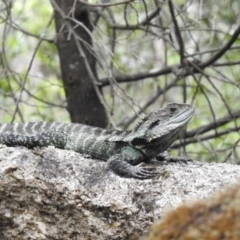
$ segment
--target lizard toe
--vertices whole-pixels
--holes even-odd
[[[134,171],[132,171],[133,175],[134,178],[143,179],[148,179],[156,177],[159,173],[156,170],[156,168],[141,166],[135,166],[134,169]]]

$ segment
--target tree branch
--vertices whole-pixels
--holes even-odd
[[[171,73],[173,72],[172,69],[173,68],[177,68],[180,66],[178,65],[173,65],[159,70],[158,71],[148,72],[138,73],[130,75],[119,75],[114,77],[114,78],[118,83],[125,82],[129,82],[141,80],[145,78],[155,77]],[[102,78],[100,81],[100,85],[103,86],[108,86],[109,84],[109,79],[107,78]]]
[[[126,4],[133,2],[135,1],[133,0],[126,0],[114,3],[110,3],[110,0],[109,3],[101,3],[95,4],[89,3],[83,0],[79,0],[77,1],[88,6],[95,7],[108,7],[115,6],[119,5]]]
[[[168,3],[169,7],[173,22],[174,25],[176,38],[179,46],[179,53],[181,61],[180,61],[182,65],[184,62],[184,44],[182,39],[181,32],[180,32],[177,20],[175,16],[174,9],[173,5],[171,0],[169,0]]]
[[[232,132],[238,132],[240,130],[240,126],[238,127],[229,128],[229,129],[218,132],[213,133],[206,136],[197,137],[189,140],[179,142],[171,146],[171,148],[176,149],[181,147],[186,146],[193,143],[200,142],[208,140],[217,138],[224,135],[228,134]],[[185,133],[188,135],[189,132]]]
[[[209,59],[204,62],[201,62],[197,64],[194,63],[190,65],[192,65],[194,69],[190,71],[185,71],[182,77],[185,77],[190,75],[193,73],[198,73],[205,68],[209,66],[219,59],[227,51],[238,37],[240,33],[240,24],[237,29],[235,31],[230,40],[215,54]],[[174,72],[174,69],[179,69],[184,68],[183,64],[178,64],[167,67],[166,67],[155,72],[148,72],[140,73],[129,75],[124,75],[114,76],[115,80],[119,83],[124,82],[129,82],[141,80],[145,78],[156,77],[163,75],[169,74]],[[109,79],[107,78],[102,78],[100,81],[100,85],[104,87],[105,86],[109,85]]]
[[[185,136],[186,137],[188,138],[193,137],[201,133],[202,134],[215,129],[224,125],[230,122],[234,119],[240,118],[240,110],[235,110],[237,111],[234,111],[230,114],[224,117],[210,123],[206,125],[195,129],[191,131],[188,131]]]
[[[240,24],[233,34],[229,41],[214,55],[210,58],[204,62],[199,64],[199,68],[203,69],[208,66],[212,64],[217,61],[220,57],[224,55],[225,53],[231,46],[238,37],[238,36],[240,33]]]

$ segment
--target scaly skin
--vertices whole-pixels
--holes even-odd
[[[124,131],[110,130],[79,124],[70,123],[46,122],[12,123],[14,124],[0,124],[0,143],[12,146],[20,145],[32,148],[38,146],[40,147],[52,145],[58,148],[73,150],[77,152],[87,154],[94,158],[106,161],[111,169],[117,174],[126,177],[131,177],[141,179],[151,178],[156,176],[157,172],[154,168],[143,166],[139,163],[147,162],[151,159],[158,156],[165,158],[164,152],[176,139],[179,133],[191,118],[194,112],[194,108],[191,105],[185,104],[172,103],[157,111],[152,112],[141,120],[132,131]]]

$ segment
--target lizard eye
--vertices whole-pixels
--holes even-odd
[[[177,108],[175,107],[170,107],[170,109],[169,109],[171,114],[175,113],[177,110]]]

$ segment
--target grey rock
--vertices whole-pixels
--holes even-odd
[[[240,174],[240,166],[227,164],[212,164],[192,162],[186,165],[178,164],[163,164],[158,166],[159,176],[153,179],[141,180],[120,177],[109,171],[105,162],[84,158],[81,154],[68,150],[62,150],[51,147],[30,150],[24,147],[7,147],[1,144],[0,149],[0,239],[79,239],[103,240],[108,239],[136,239],[146,233],[150,224],[155,221],[160,219],[165,212],[176,207],[183,202],[191,203],[196,200],[205,198],[221,190],[226,186],[235,184]]]

